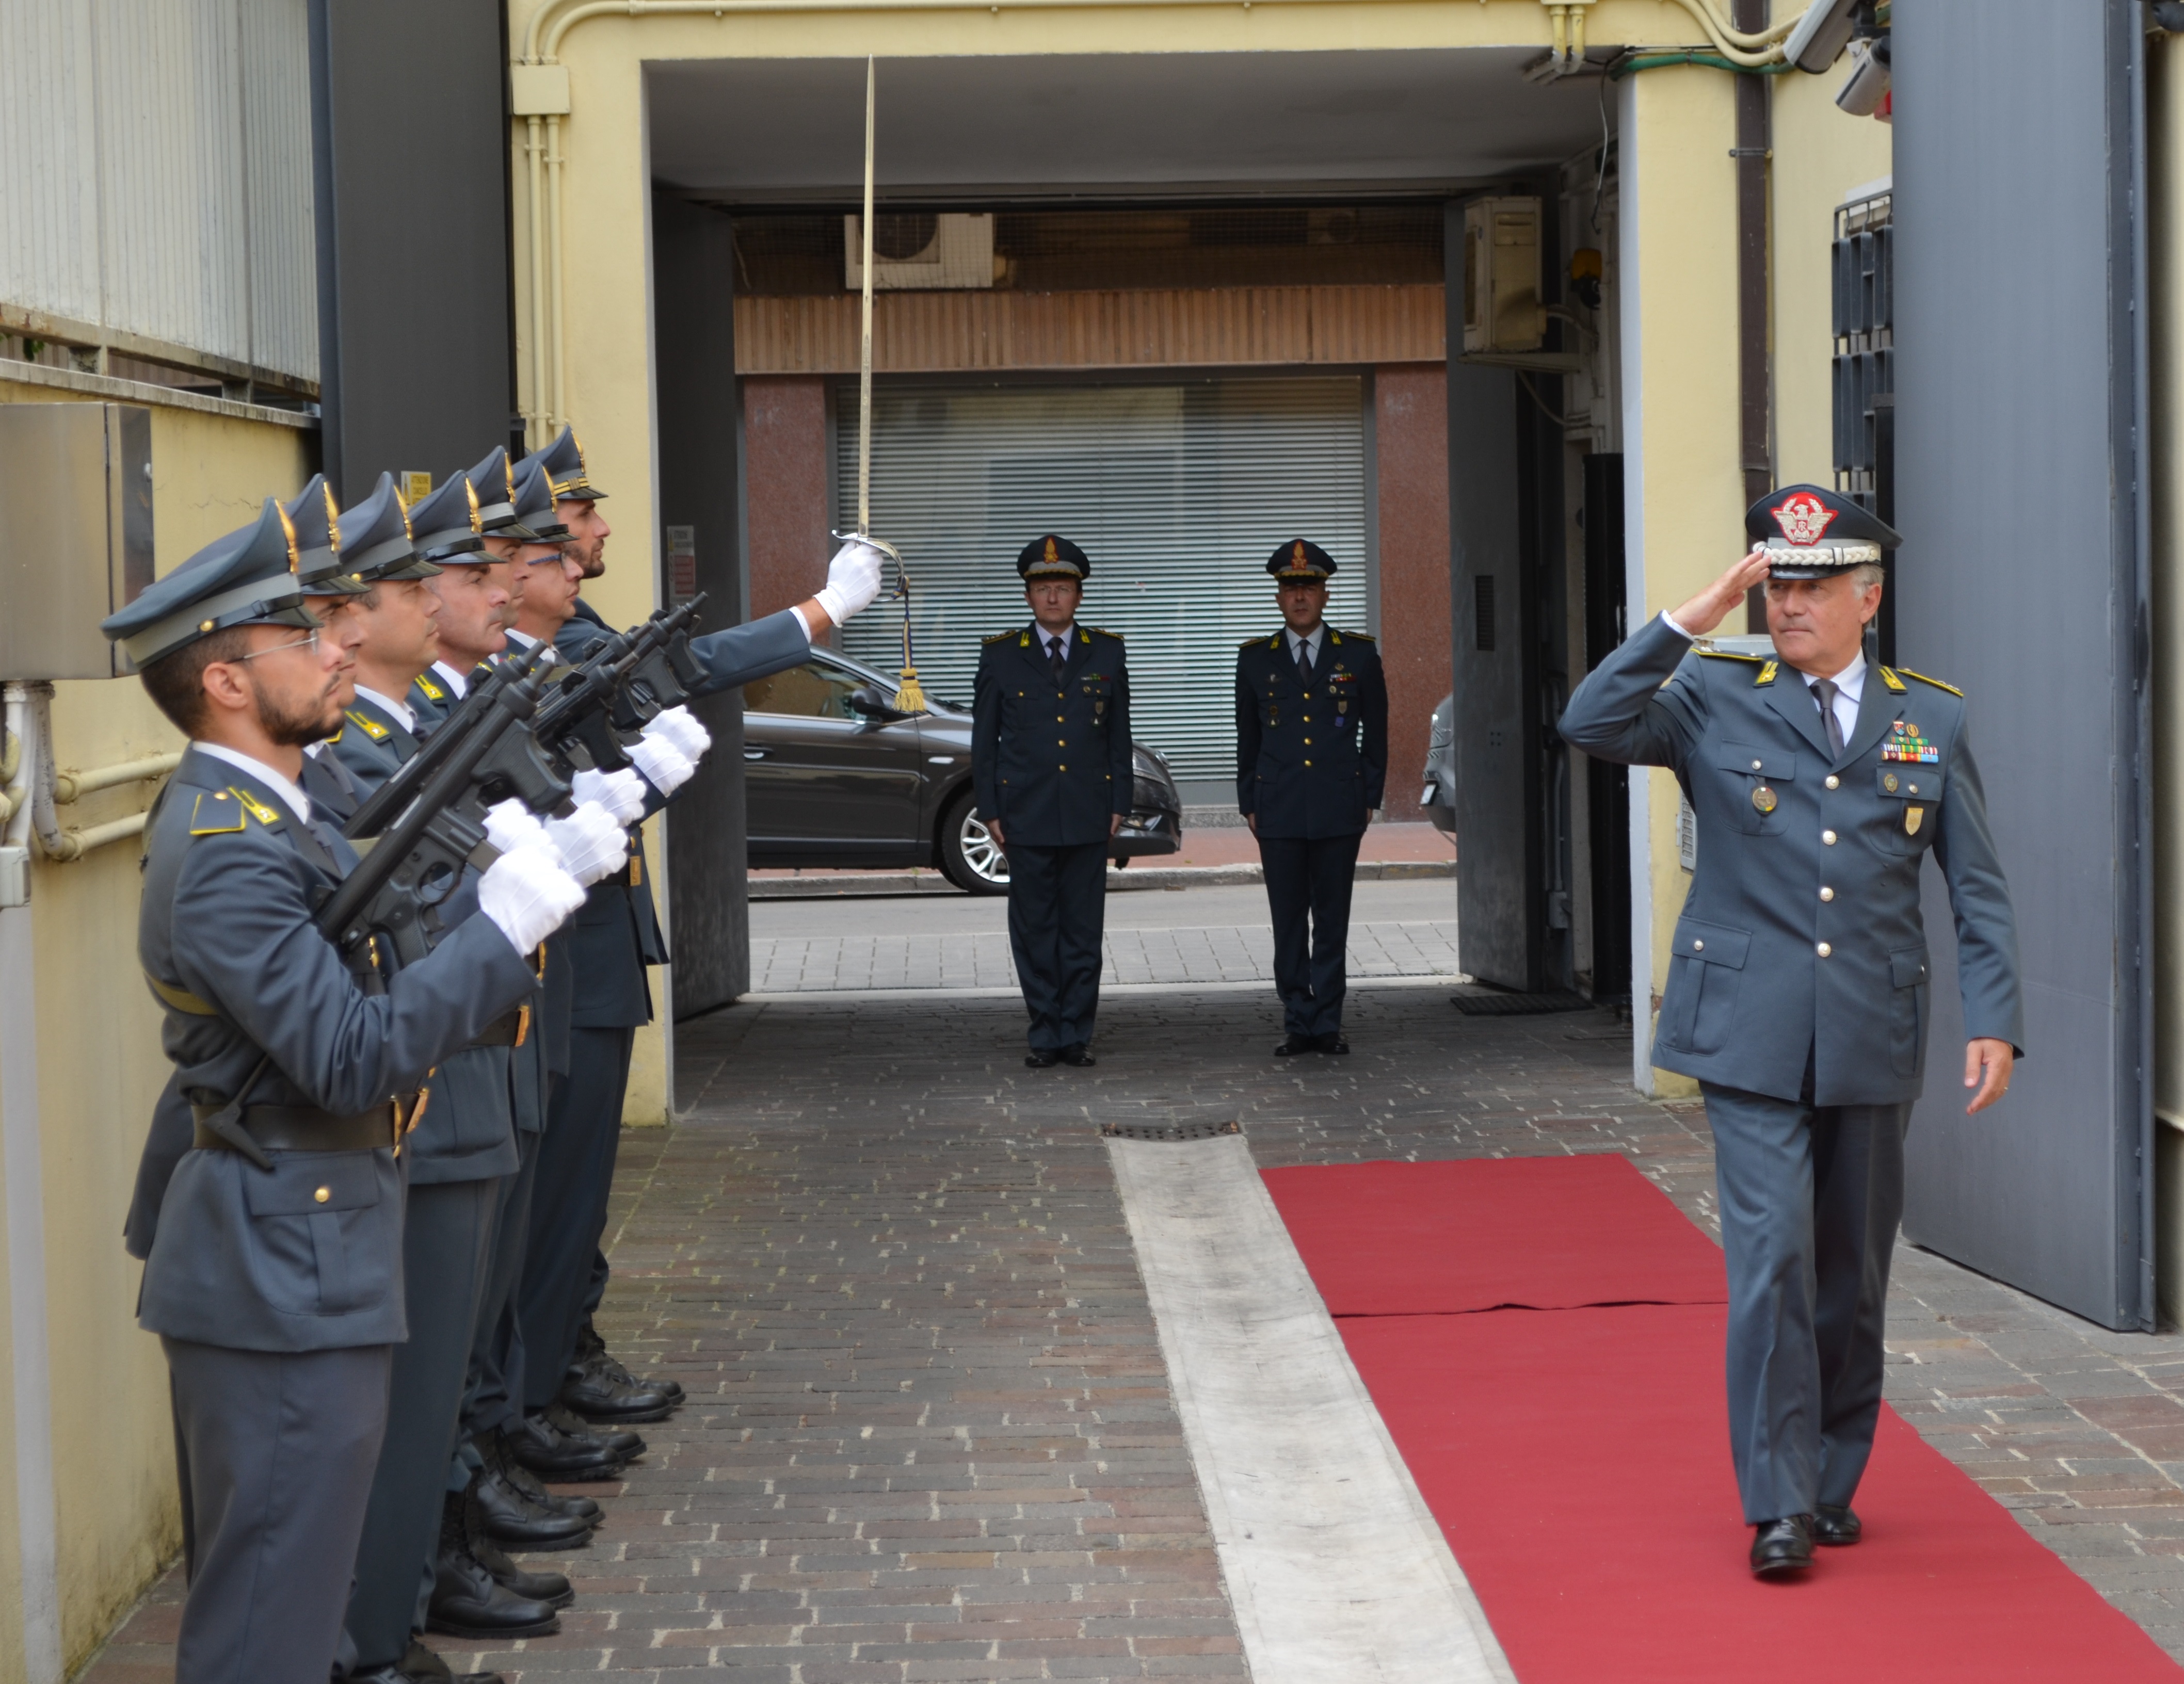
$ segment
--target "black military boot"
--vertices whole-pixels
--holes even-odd
[[[638,1379],[609,1353],[594,1332],[588,1342],[581,1332],[577,1358],[567,1370],[558,1401],[571,1411],[596,1426],[621,1426],[666,1420],[681,1403],[679,1388],[671,1395],[664,1382]]]
[[[507,1429],[504,1436],[510,1461],[538,1476],[560,1481],[583,1482],[618,1479],[629,1459],[585,1431],[567,1431],[546,1413],[527,1416],[520,1426]],[[566,1412],[556,1411],[567,1420]]]
[[[469,1549],[464,1495],[449,1492],[445,1499],[436,1566],[436,1578],[426,1613],[426,1630],[467,1638],[493,1641],[551,1635],[560,1630],[555,1609],[548,1603],[521,1596],[504,1587]]]
[[[602,1364],[611,1377],[622,1383],[661,1392],[673,1407],[685,1402],[684,1388],[677,1381],[666,1376],[652,1376],[638,1378],[610,1353],[588,1315],[579,1328],[573,1365],[588,1370]]]
[[[532,1572],[519,1567],[488,1534],[478,1493],[483,1476],[475,1476],[463,1496],[465,1542],[470,1555],[488,1570],[499,1586],[520,1598],[558,1609],[568,1607],[575,1599],[570,1580],[556,1571]]]
[[[566,1437],[581,1439],[588,1438],[605,1447],[612,1454],[625,1461],[644,1456],[647,1447],[640,1435],[615,1426],[583,1421],[559,1403],[549,1405],[542,1413],[543,1417]]]
[[[497,1429],[474,1435],[471,1442],[484,1467],[477,1489],[488,1533],[504,1546],[520,1549],[585,1548],[603,1515],[599,1505],[587,1497],[560,1495],[549,1491],[533,1475],[508,1457],[504,1436]]]
[[[439,1655],[413,1637],[404,1657],[399,1662],[352,1671],[346,1676],[345,1684],[506,1684],[504,1676],[497,1672],[482,1672],[455,1675]]]

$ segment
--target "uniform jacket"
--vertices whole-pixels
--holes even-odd
[[[1329,626],[1323,637],[1311,686],[1306,687],[1284,631],[1249,641],[1238,652],[1235,694],[1239,809],[1256,819],[1256,833],[1267,837],[1314,839],[1362,833],[1384,797],[1387,754],[1387,695],[1376,641],[1366,634],[1339,631]]]
[[[313,803],[315,814],[339,829],[361,806],[365,792],[335,750],[337,739],[315,747],[318,752],[306,753],[299,785]]]
[[[999,820],[1010,843],[1037,847],[1079,846],[1108,839],[1112,817],[1132,809],[1134,769],[1124,642],[1118,635],[1079,625],[1073,628],[1062,679],[1058,686],[1036,623],[985,640],[974,683],[972,763],[978,809],[983,818]]]
[[[410,1181],[419,1186],[480,1180],[515,1173],[520,1164],[515,1134],[543,1129],[543,1117],[535,1108],[515,1103],[511,1064],[524,1050],[499,1045],[467,1048],[452,1054],[437,1067],[429,1084],[432,1096],[404,1144]],[[367,799],[418,751],[418,737],[368,697],[359,696],[347,710],[343,731],[332,746]],[[475,874],[465,872],[466,881],[442,910],[452,923],[476,913]],[[444,700],[437,714],[443,720],[455,701],[436,674],[428,673],[410,689],[410,702],[435,700],[420,692],[426,679]],[[535,1024],[543,997],[535,993],[527,1003]],[[421,711],[416,718],[421,731],[426,729],[427,715]]]
[[[640,833],[633,835],[631,866],[623,873],[592,886],[585,903],[567,928],[575,984],[571,1022],[577,1028],[627,1028],[649,1022],[652,1014],[646,966],[667,963],[667,951],[652,896],[649,864]],[[788,611],[691,639],[690,650],[706,673],[693,693],[712,694],[794,666],[810,656],[811,644],[801,617]],[[555,647],[568,661],[580,663],[611,633],[580,597],[577,614],[554,636]]]
[[[428,959],[395,975],[384,994],[365,996],[311,922],[313,909],[356,862],[354,851],[328,828],[301,825],[276,792],[230,763],[193,751],[184,753],[149,825],[140,915],[139,960],[164,1009],[163,1039],[179,1097],[210,1103],[235,1098],[264,1056],[269,1058],[249,1103],[314,1106],[347,1117],[416,1087],[429,1070],[526,998],[536,984],[531,970],[496,927],[481,917],[458,925]],[[140,1304],[140,1324],[164,1336],[238,1348],[291,1353],[387,1342],[404,1337],[400,1261],[404,1183],[391,1149],[276,1153],[270,1173],[223,1148],[182,1152],[158,1204]]]
[[[1864,681],[1856,728],[1840,758],[1831,755],[1819,709],[1802,674],[1770,660],[1696,652],[1658,617],[1601,664],[1574,694],[1559,727],[1567,742],[1604,760],[1671,768],[1697,815],[1696,868],[1675,931],[1652,1057],[1656,1066],[1791,1102],[1799,1098],[1809,1051],[1819,1105],[1907,1103],[1921,1092],[1930,981],[1919,894],[1920,869],[1930,850],[1942,870],[1956,921],[1964,1033],[2024,1044],[2014,913],[1991,833],[1961,695],[1937,681],[1875,665]]]

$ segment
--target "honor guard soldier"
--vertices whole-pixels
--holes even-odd
[[[353,610],[366,588],[343,567],[337,549],[339,533],[335,501],[322,474],[314,475],[297,497],[282,507],[298,546],[297,586],[321,625],[321,638],[330,640],[344,655],[334,702],[345,709],[354,699],[354,653],[363,639],[363,627]],[[342,761],[332,751],[334,738],[308,745],[301,786],[328,820],[338,827],[360,806],[364,795]]]
[[[437,659],[440,600],[426,582],[440,575],[435,556],[472,553],[480,546],[465,481],[459,475],[419,502],[415,511],[404,514],[391,476],[382,474],[373,492],[344,516],[344,559],[368,591],[354,612],[365,629],[358,653],[354,698],[346,709],[344,728],[332,745],[368,796],[393,776],[419,749],[419,718],[412,704],[412,686]]]
[[[143,1278],[139,1321],[161,1337],[170,1369],[192,1580],[176,1646],[179,1684],[326,1678],[332,1670],[388,1404],[393,1354],[407,1335],[403,1283],[404,1177],[393,1149],[426,1074],[529,997],[537,984],[525,956],[582,898],[579,887],[542,853],[525,848],[495,860],[478,888],[485,914],[454,929],[430,956],[364,988],[314,922],[314,910],[355,864],[357,856],[300,786],[305,747],[340,728],[338,651],[323,641],[289,570],[295,556],[284,511],[270,501],[259,521],[212,544],[103,625],[137,666],[151,697],[190,741],[148,831],[138,948],[148,982],[164,1009],[164,1043],[196,1131],[164,1190]]]
[[[1030,625],[985,639],[975,681],[972,762],[979,815],[1009,859],[1008,921],[1012,953],[1029,1017],[1028,1066],[1090,1065],[1102,953],[1106,861],[1109,842],[1131,808],[1134,777],[1124,640],[1075,623],[1090,564],[1082,550],[1067,539],[1049,533],[1028,544],[1016,562],[1034,617]]]
[[[1329,579],[1338,565],[1323,548],[1299,537],[1278,547],[1265,565],[1277,581],[1282,631],[1245,642],[1238,655],[1235,696],[1239,803],[1257,840],[1273,924],[1276,983],[1284,1009],[1284,1039],[1274,1048],[1278,1055],[1349,1053],[1341,1031],[1347,933],[1357,859],[1363,835],[1383,798],[1386,766],[1387,698],[1378,643],[1368,634],[1337,631],[1324,623]]]
[[[1727,1370],[1731,1448],[1757,1574],[1793,1572],[1811,1565],[1814,1545],[1854,1544],[1862,1528],[1851,1503],[1867,1463],[1882,1393],[1884,1296],[1903,1198],[1903,1131],[1922,1083],[1930,976],[1920,908],[1920,870],[1931,851],[1954,911],[1966,1046],[1963,1074],[1975,1113],[2003,1097],[2024,1038],[2014,918],[1967,734],[1965,698],[1949,684],[1871,662],[1864,642],[1883,592],[1882,554],[1900,542],[1890,527],[1833,490],[1797,484],[1761,498],[1747,514],[1754,548],[1705,592],[1641,630],[1598,666],[1574,694],[1559,726],[1569,745],[1610,762],[1671,768],[1697,817],[1696,866],[1674,934],[1652,1051],[1652,1064],[1699,1080],[1714,1142],[1730,1293]],[[1763,581],[1773,659],[1692,648]]]
[[[526,1424],[510,1445],[524,1465],[545,1473],[579,1414],[610,1431],[615,1420],[653,1419],[682,1399],[679,1384],[633,1375],[610,1354],[592,1324],[610,1276],[602,1246],[635,1031],[652,1019],[647,967],[667,962],[641,837],[637,833],[627,869],[597,885],[568,931],[573,976],[565,1079],[555,1087],[533,1189],[529,1244],[517,1298],[524,1354]],[[694,698],[718,693],[801,663],[817,637],[866,607],[880,591],[882,553],[852,539],[831,560],[827,583],[815,597],[777,614],[691,638],[688,649],[705,675],[691,689]],[[606,527],[591,505],[606,494],[590,481],[573,432],[567,430],[526,463],[544,469],[556,518],[570,530],[569,553],[585,578],[601,575]],[[629,753],[650,791],[633,820],[661,806],[688,781],[711,739],[686,708],[662,713]],[[563,659],[579,664],[610,635],[599,615],[578,597],[554,638]]]

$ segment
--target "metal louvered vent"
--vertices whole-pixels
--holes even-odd
[[[1199,1121],[1179,1123],[1105,1123],[1100,1131],[1106,1137],[1146,1142],[1176,1142],[1196,1141],[1241,1133],[1240,1125],[1234,1120],[1222,1122]]]
[[[1369,630],[1362,381],[1354,377],[1241,378],[1162,384],[975,386],[928,381],[887,381],[874,391],[872,506],[874,530],[903,551],[913,581],[916,663],[928,693],[969,703],[983,637],[1029,623],[1014,559],[1028,541],[1050,531],[1079,543],[1092,562],[1081,620],[1127,638],[1134,736],[1163,753],[1179,779],[1234,777],[1234,653],[1240,642],[1279,629],[1265,558],[1286,538],[1309,537],[1336,558],[1327,618],[1337,629]],[[844,628],[844,653],[891,672],[900,663],[900,618],[883,605]],[[837,398],[837,507],[855,509],[857,394],[848,381]]]

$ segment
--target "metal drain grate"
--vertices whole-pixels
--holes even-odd
[[[1141,1142],[1179,1142],[1208,1139],[1241,1133],[1240,1124],[1234,1120],[1222,1122],[1149,1123],[1104,1123],[1100,1130],[1103,1137]]]

